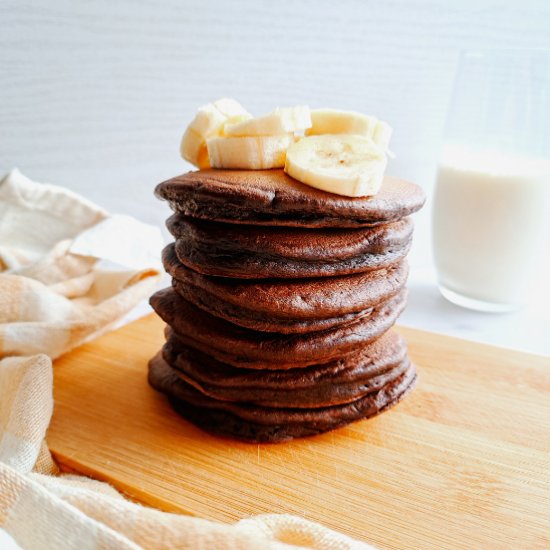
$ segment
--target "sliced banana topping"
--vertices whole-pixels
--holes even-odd
[[[327,134],[356,134],[371,138],[377,144],[385,150],[388,149],[393,130],[391,126],[385,122],[380,120],[375,117],[351,111],[346,111],[331,109],[319,109],[311,111],[312,126],[304,132],[308,136]]]
[[[238,137],[220,137],[207,139],[207,147],[210,164],[213,168],[240,169],[263,169],[280,168],[284,166],[287,148],[293,143],[295,138],[292,134],[281,134],[283,135]]]
[[[181,153],[184,158],[201,169],[213,168],[238,169],[267,169],[283,167],[290,176],[310,186],[336,194],[354,197],[375,195],[381,186],[389,152],[388,148],[392,133],[391,126],[375,117],[355,112],[330,109],[311,110],[306,106],[279,108],[266,115],[253,118],[235,99],[223,98],[200,108],[186,130],[181,143]],[[304,132],[306,137],[296,137]]]
[[[201,169],[210,167],[208,156],[206,149],[206,140],[211,137],[220,135],[222,134],[224,125],[228,122],[233,123],[237,123],[252,117],[235,99],[223,98],[214,102],[200,107],[196,115],[192,121],[188,126],[182,138],[180,148],[181,156],[186,160]]]
[[[278,108],[271,113],[234,124],[226,124],[224,128],[224,134],[227,136],[264,136],[291,133],[303,131],[311,126],[311,120],[310,111],[307,106],[297,106],[288,108]]]
[[[376,194],[381,186],[387,161],[387,157],[382,148],[375,144],[371,138],[358,135],[327,135],[304,137],[289,147],[286,153],[285,171],[292,177],[310,186],[333,193],[353,197],[368,196]]]

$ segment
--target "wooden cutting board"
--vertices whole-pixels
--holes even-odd
[[[550,359],[496,348],[411,329],[399,329],[409,342],[410,354],[419,371],[419,386],[405,401],[383,415],[328,434],[277,445],[239,443],[207,435],[176,415],[162,396],[151,389],[146,383],[146,363],[163,343],[162,322],[152,315],[84,346],[56,361],[54,385],[55,411],[47,439],[56,459],[65,467],[107,481],[138,501],[166,510],[229,522],[257,513],[286,512],[301,515],[383,548],[441,549],[446,548],[550,548]]]

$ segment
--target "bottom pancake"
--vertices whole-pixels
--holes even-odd
[[[176,371],[167,364],[159,353],[149,362],[149,383],[155,388],[168,396],[172,405],[177,412],[201,428],[214,434],[254,442],[279,442],[299,437],[311,436],[341,427],[358,420],[375,416],[400,401],[414,386],[416,379],[416,372],[413,364],[401,375],[378,390],[348,404],[312,409],[282,408],[274,408],[216,400],[203,394],[185,382],[177,375]]]

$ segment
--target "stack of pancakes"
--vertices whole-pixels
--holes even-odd
[[[376,414],[396,403],[414,386],[416,374],[401,336],[389,330],[405,306],[407,269],[405,258],[411,243],[413,225],[408,216],[422,206],[425,197],[419,186],[387,176],[381,190],[375,197],[350,198],[323,192],[299,183],[280,170],[250,171],[206,170],[185,174],[158,185],[156,195],[168,201],[174,213],[166,224],[175,241],[163,250],[163,264],[172,278],[172,287],[159,291],[150,298],[153,308],[167,324],[165,345],[149,364],[149,384],[169,396],[176,411],[209,432],[251,441],[277,441],[324,432]]]

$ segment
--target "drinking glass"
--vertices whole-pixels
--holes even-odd
[[[525,304],[530,284],[538,262],[544,254],[550,254],[545,218],[549,218],[550,157],[550,52],[542,50],[529,51],[512,50],[506,51],[462,52],[448,115],[438,170],[432,212],[432,243],[440,291],[448,300],[461,306],[484,311],[512,311]]]

